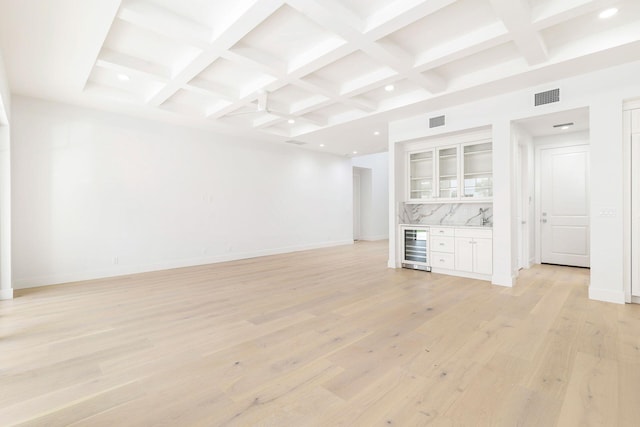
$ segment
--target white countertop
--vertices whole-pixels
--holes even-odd
[[[442,224],[398,224],[399,226],[422,227],[428,227],[451,228],[469,228],[488,229],[492,229],[492,224],[486,225],[464,225]]]

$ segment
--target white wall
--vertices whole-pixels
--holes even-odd
[[[11,263],[11,155],[10,132],[11,103],[8,80],[6,74],[1,50],[0,52],[0,300],[5,299],[11,299],[13,295]]]
[[[582,107],[590,107],[591,174],[591,279],[589,293],[591,298],[620,303],[624,302],[623,278],[623,171],[622,105],[624,100],[640,96],[640,61],[611,68],[484,100],[390,123],[390,153],[397,142],[428,136],[490,125],[493,130],[495,155],[494,160],[495,171],[494,184],[494,280],[503,281],[513,274],[512,246],[518,242],[514,238],[512,216],[514,194],[511,185],[514,170],[511,151],[509,123],[514,120]],[[557,87],[561,88],[561,102],[537,107],[533,106],[533,93]],[[429,130],[426,118],[438,114],[446,114],[447,126]],[[401,200],[402,195],[391,193],[390,198],[390,209]],[[597,213],[612,208],[616,215],[604,217]],[[396,251],[390,250],[390,265],[394,265],[392,257]]]
[[[0,49],[0,126],[8,124],[10,116],[11,110],[11,99],[8,79],[6,73],[6,69],[5,69],[2,51]]]
[[[365,169],[370,171],[370,182],[364,182],[362,181],[363,177],[367,181],[369,174],[361,174],[361,194],[369,200],[361,200],[361,240],[380,240],[387,239],[389,235],[389,170],[388,166],[389,158],[386,152],[351,158],[354,167]],[[370,184],[369,188],[365,187]]]
[[[349,159],[278,144],[245,140],[107,113],[22,97],[14,97],[12,123],[14,284],[19,288],[249,257],[352,242],[351,195],[352,166]]]

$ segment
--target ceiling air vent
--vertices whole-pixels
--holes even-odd
[[[299,145],[299,146],[307,144],[306,143],[306,142],[294,140],[288,140],[284,142],[286,143],[295,145]]]
[[[555,89],[547,91],[538,93],[535,94],[535,101],[533,105],[538,106],[551,103],[559,102],[560,100],[559,93],[560,95],[560,89]]]
[[[433,128],[443,126],[445,125],[445,116],[443,115],[441,116],[433,117],[429,119],[429,128]]]

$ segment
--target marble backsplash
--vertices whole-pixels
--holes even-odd
[[[431,204],[414,204],[400,203],[398,211],[398,224],[405,224],[443,225],[466,226],[492,226],[493,222],[493,212],[492,203],[453,203]],[[483,225],[483,215],[485,219],[485,223]]]

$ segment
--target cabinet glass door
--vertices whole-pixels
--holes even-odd
[[[476,144],[463,146],[463,168],[464,198],[488,198],[492,197],[492,189],[493,185],[492,178],[492,145],[490,141],[486,143]]]
[[[410,177],[409,175],[410,199],[431,199],[434,197],[433,182],[434,170],[433,151],[425,151],[427,152],[414,153],[410,154],[409,159]]]
[[[458,198],[458,147],[450,147],[452,148],[438,149],[438,173],[439,197],[447,199],[452,198]]]

